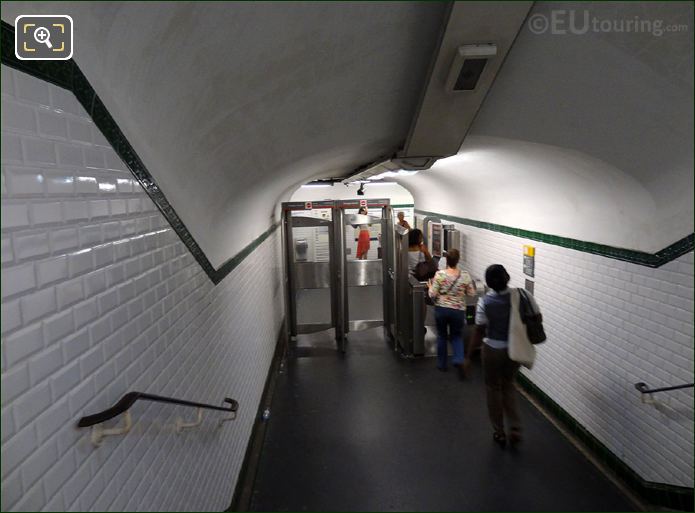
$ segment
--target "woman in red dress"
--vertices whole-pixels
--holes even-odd
[[[359,231],[357,248],[356,253],[356,259],[367,259],[367,255],[370,248],[370,233],[368,224],[363,224],[358,227]],[[368,211],[366,207],[360,207],[358,214],[367,215]]]

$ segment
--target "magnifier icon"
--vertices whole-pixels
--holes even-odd
[[[45,44],[50,50],[53,46],[50,41],[50,31],[43,26],[37,28],[34,32],[34,38],[37,42],[41,44]]]

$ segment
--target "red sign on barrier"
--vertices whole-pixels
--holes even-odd
[[[305,202],[305,210],[312,210],[312,203],[310,202]]]
[[[359,201],[360,207],[367,207],[367,200],[362,199],[362,200]]]

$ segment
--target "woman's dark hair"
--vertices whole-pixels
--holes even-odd
[[[485,279],[488,286],[497,292],[499,292],[507,288],[510,277],[504,267],[499,264],[493,264],[486,269],[485,275]]]
[[[359,208],[358,213],[359,214],[365,214],[365,216],[368,212],[367,207],[363,206]]]
[[[419,245],[422,239],[423,235],[421,230],[419,229],[414,229],[408,232],[408,242],[409,246],[415,246]]]
[[[460,258],[460,254],[458,249],[453,248],[447,251],[446,258],[447,266],[450,268],[455,268],[458,264]]]

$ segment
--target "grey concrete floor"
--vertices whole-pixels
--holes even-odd
[[[329,333],[302,336],[290,349],[288,357],[278,378],[252,498],[251,510],[268,511],[623,511],[633,510],[632,504],[522,396],[518,397],[525,430],[525,441],[516,449],[503,449],[493,443],[487,417],[481,369],[478,364],[467,381],[459,381],[454,372],[437,372],[433,358],[403,359],[385,342],[380,328],[350,334],[346,354],[336,353]]]

